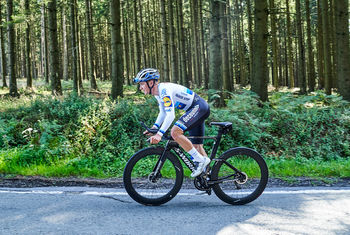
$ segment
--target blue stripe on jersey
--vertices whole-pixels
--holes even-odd
[[[193,94],[193,91],[187,88],[186,90],[186,94],[187,93],[191,95]]]
[[[156,126],[157,128],[161,127],[156,123],[153,125]]]
[[[179,127],[184,131],[188,128],[184,125],[178,122],[177,121],[174,125]]]
[[[159,132],[161,132],[163,134],[166,132],[162,130],[159,130]]]

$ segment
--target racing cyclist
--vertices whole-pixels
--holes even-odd
[[[168,129],[174,120],[175,118],[175,108],[187,111],[175,123],[171,130],[171,135],[176,142],[187,152],[189,153],[194,163],[194,170],[191,175],[191,177],[196,177],[202,173],[210,161],[203,147],[203,139],[199,138],[195,138],[190,141],[184,134],[185,131],[189,131],[189,136],[196,136],[200,137],[204,136],[205,129],[204,120],[209,117],[210,109],[207,102],[191,90],[181,85],[172,83],[159,83],[160,74],[157,69],[151,68],[141,69],[133,81],[140,84],[140,89],[145,95],[149,94],[153,95],[157,99],[159,106],[159,114],[152,128],[156,128],[160,130],[154,135],[150,137],[150,144],[156,144],[161,140],[162,136]],[[143,133],[150,135],[147,130]]]

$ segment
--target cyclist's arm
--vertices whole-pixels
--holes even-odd
[[[172,123],[175,118],[175,114],[174,105],[172,100],[170,96],[167,96],[163,98],[162,106],[163,105],[165,113],[165,117],[163,122],[157,134],[158,134],[161,136],[165,133]]]
[[[160,98],[157,98],[157,99],[159,106],[159,113],[154,125],[152,126],[157,128],[159,129],[163,122],[166,116],[166,114],[163,103],[162,103]]]

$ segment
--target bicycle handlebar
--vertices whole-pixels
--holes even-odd
[[[159,129],[157,129],[153,128],[153,129],[148,127],[144,122],[140,121],[140,125],[144,128],[150,133],[155,134],[157,133]],[[167,135],[164,134],[162,137],[163,140],[171,140],[172,138]]]
[[[150,133],[156,134],[158,131],[158,129],[152,129],[147,126],[144,122],[140,121],[141,126],[143,127]]]

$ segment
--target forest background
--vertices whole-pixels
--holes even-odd
[[[231,121],[234,127],[220,147],[220,151],[236,146],[251,147],[262,153],[267,161],[272,175],[276,177],[297,176],[323,177],[327,176],[350,177],[350,103],[349,4],[348,0],[162,0],[104,0],[100,1],[84,0],[0,0],[0,76],[0,174],[12,174],[58,176],[67,176],[120,177],[126,162],[134,152],[147,145],[138,121],[143,120],[152,125],[157,113],[148,111],[157,106],[156,101],[137,92],[137,87],[132,85],[132,78],[142,67],[157,67],[161,74],[161,81],[168,81],[188,86],[207,99],[212,107],[212,113],[208,121]],[[215,128],[207,128],[207,134],[215,134]]]

